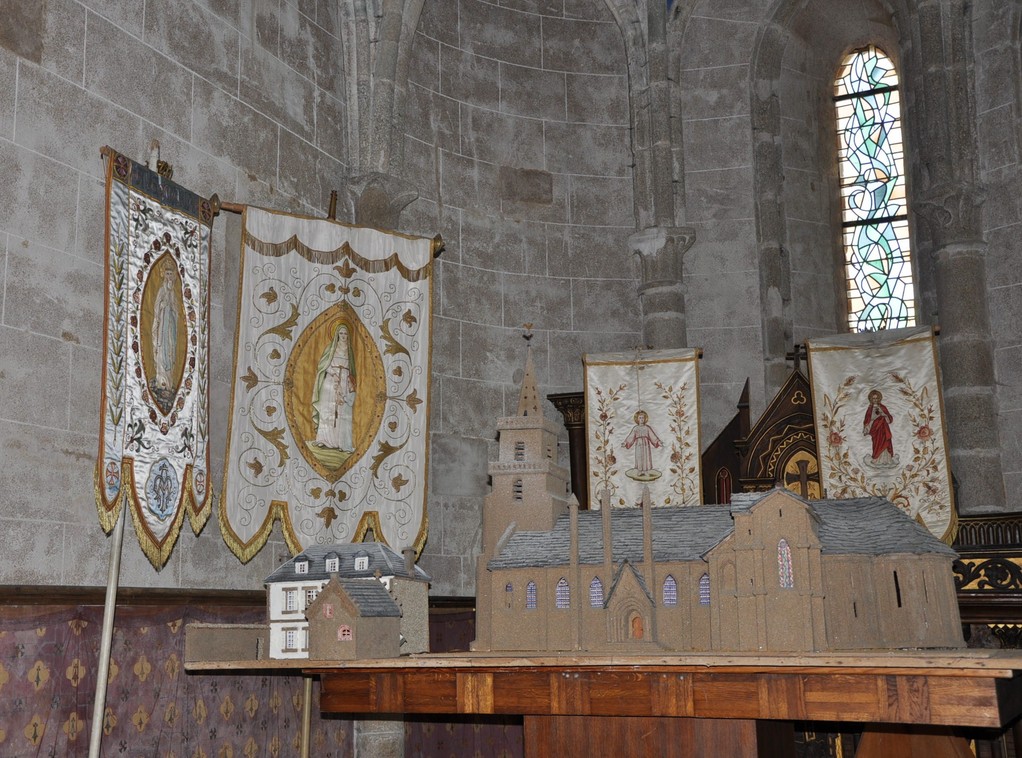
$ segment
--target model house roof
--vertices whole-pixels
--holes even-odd
[[[825,554],[852,554],[937,553],[955,556],[954,551],[887,500],[880,498],[808,501],[783,490],[776,490],[805,505],[817,520],[821,551]],[[734,531],[732,505],[705,505],[681,507],[658,507],[651,510],[654,562],[697,561]],[[497,556],[487,564],[489,569],[539,567],[565,565],[569,562],[570,546],[569,515],[563,513],[551,531],[518,532],[511,537]],[[643,536],[641,509],[612,509],[611,515],[614,562],[625,560],[635,563],[643,562]],[[579,563],[592,565],[603,562],[602,516],[600,511],[580,511],[578,517]],[[734,511],[749,510],[771,492],[735,498]]]
[[[399,607],[382,583],[378,581],[367,581],[363,579],[344,579],[338,580],[342,588],[359,610],[359,614],[363,617],[398,617],[402,615]]]
[[[289,581],[310,581],[325,580],[335,573],[341,578],[370,578],[375,576],[378,570],[381,577],[394,576],[429,582],[432,577],[416,565],[410,573],[406,568],[404,558],[385,544],[377,542],[346,543],[324,546],[311,546],[280,566],[263,581],[267,584]],[[326,562],[331,559],[337,559],[337,571],[328,570]],[[299,566],[306,563],[304,572]],[[362,561],[355,560],[362,557]]]

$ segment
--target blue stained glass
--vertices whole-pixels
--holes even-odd
[[[873,45],[847,56],[835,84],[843,220],[845,229],[843,239],[848,281],[849,327],[855,331],[870,331],[908,326],[915,324],[913,283],[906,210],[900,104],[897,75],[891,60]]]

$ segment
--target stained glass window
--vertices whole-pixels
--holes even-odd
[[[792,563],[792,557],[790,547],[785,539],[781,539],[778,544],[777,551],[779,586],[786,589],[793,588],[794,582]]]
[[[526,609],[535,609],[537,606],[537,591],[535,581],[529,581],[526,587]]]
[[[700,577],[699,584],[699,601],[701,605],[710,605],[710,577],[705,573]]]
[[[561,609],[570,608],[570,594],[568,582],[563,578],[561,578],[556,585],[555,594],[555,606]]]
[[[835,85],[842,208],[843,245],[846,267],[849,330],[857,332],[915,326],[915,300],[907,216],[900,101],[897,73],[891,60],[881,49],[871,45],[850,54],[842,64]]]
[[[664,606],[677,606],[677,586],[676,581],[672,575],[668,575],[665,579],[663,585],[662,598]]]
[[[591,607],[602,607],[604,601],[602,581],[598,577],[594,577],[590,585],[590,601]]]

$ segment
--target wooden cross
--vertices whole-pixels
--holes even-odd
[[[786,353],[785,357],[793,362],[793,367],[795,371],[801,372],[801,361],[807,357],[807,349],[804,343],[795,343],[791,352]]]
[[[819,472],[809,473],[809,461],[803,459],[795,462],[798,469],[798,474],[785,472],[783,482],[786,487],[797,482],[799,483],[799,494],[804,498],[809,499],[809,482],[813,481],[819,485],[820,481]]]

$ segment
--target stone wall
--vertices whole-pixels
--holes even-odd
[[[99,149],[104,143],[140,159],[155,137],[180,182],[201,194],[321,215],[329,192],[365,161],[347,143],[350,119],[340,3],[329,0],[147,0],[52,0],[20,4],[0,18],[0,415],[0,522],[9,549],[0,563],[0,584],[105,584],[108,549],[95,515],[92,494],[101,353],[103,192]],[[538,375],[544,393],[582,389],[581,354],[636,346],[643,329],[629,239],[651,193],[633,167],[630,79],[643,64],[641,17],[623,0],[428,0],[412,44],[403,123],[404,174],[421,194],[400,218],[403,231],[443,235],[447,245],[436,274],[428,541],[422,563],[435,576],[434,595],[470,595],[496,417],[514,410],[523,354],[521,324],[532,322]],[[869,40],[881,43],[904,68],[906,113],[924,114],[906,134],[913,192],[934,176],[967,176],[974,158],[985,193],[982,225],[996,386],[962,380],[970,393],[995,392],[1009,509],[1022,493],[1022,376],[1020,229],[1022,69],[1019,34],[1022,12],[1014,0],[988,0],[970,5],[972,56],[962,62],[967,89],[951,115],[960,120],[974,106],[975,131],[965,126],[949,142],[930,70],[911,67],[930,40],[919,37],[916,1],[674,0],[669,15],[671,114],[644,114],[643,118],[670,118],[673,146],[676,220],[695,230],[695,242],[684,258],[685,344],[702,347],[702,442],[707,445],[731,416],[744,381],[750,377],[755,418],[788,370],[784,355],[794,340],[841,329],[841,276],[835,265],[838,219],[828,90],[842,53]],[[156,574],[130,538],[125,542],[124,585],[255,588],[286,551],[279,538],[245,567],[225,549],[214,520],[197,539],[186,527],[168,567]],[[215,225],[213,341],[214,484],[219,483],[229,390],[233,313],[224,307],[231,287],[222,218]],[[915,221],[924,320],[939,310],[930,238]],[[939,0],[935,5],[950,13],[960,0]]]
[[[0,343],[0,527],[7,547],[0,565],[0,583],[105,585],[109,550],[96,516],[92,486],[97,441],[102,341],[104,199],[100,147],[106,144],[139,160],[146,160],[150,139],[160,140],[162,158],[174,165],[176,181],[201,194],[323,215],[329,190],[346,174],[338,22],[330,2],[291,4],[256,0],[211,0],[207,3],[49,0],[5,5],[0,18],[0,246],[4,256]],[[258,588],[286,548],[278,541],[245,567],[227,551],[214,518],[197,539],[186,525],[169,564],[157,574],[128,533],[120,582],[127,586]],[[225,286],[224,219],[214,226],[212,392],[214,484],[220,480],[232,352],[223,302]]]
[[[433,594],[473,594],[475,555],[479,552],[482,498],[488,491],[486,465],[494,453],[495,418],[515,412],[524,354],[522,323],[532,323],[537,376],[543,393],[582,389],[581,354],[634,347],[639,339],[639,316],[627,236],[634,230],[629,142],[628,91],[621,31],[604,5],[591,0],[494,2],[427,2],[414,44],[404,159],[422,197],[403,215],[412,231],[441,232],[448,246],[441,258],[435,289],[432,440],[429,507],[430,535],[421,564],[434,575]]]

